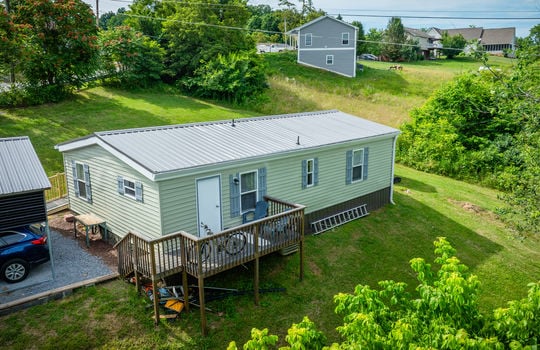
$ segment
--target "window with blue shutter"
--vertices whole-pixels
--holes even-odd
[[[360,149],[352,150],[347,151],[346,156],[346,184],[350,184],[354,182],[364,181],[367,180],[368,172],[368,165],[369,147]]]
[[[117,192],[121,195],[134,199],[139,202],[143,202],[143,189],[142,182],[133,180],[119,176],[117,178]]]
[[[80,163],[73,160],[72,163],[73,183],[75,195],[77,197],[85,200],[91,203],[92,199],[91,189],[90,176],[89,166],[86,164]]]

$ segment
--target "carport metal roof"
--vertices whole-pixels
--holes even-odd
[[[47,189],[51,187],[49,180],[30,141],[29,137],[25,136],[20,137],[0,138],[0,196],[10,195]]]

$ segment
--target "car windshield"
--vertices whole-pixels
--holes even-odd
[[[33,225],[29,225],[29,229],[34,233],[41,236],[44,232],[41,231],[41,227],[43,227],[39,224],[31,224]]]

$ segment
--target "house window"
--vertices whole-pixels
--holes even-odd
[[[312,33],[309,33],[305,34],[305,46],[311,46],[312,44]]]
[[[315,186],[318,184],[318,158],[314,158],[312,159],[302,160],[302,188],[305,188]]]
[[[346,152],[346,184],[350,184],[354,182],[366,181],[368,177],[368,169],[369,147],[363,147],[365,148],[354,150],[350,150]]]
[[[136,200],[142,203],[142,183],[139,181],[135,181],[128,178],[125,178],[121,176],[118,176],[117,180],[118,188],[118,193],[125,196]]]
[[[333,65],[334,61],[334,55],[326,55],[326,64],[329,65]]]
[[[86,185],[84,173],[84,165],[80,163],[76,163],[76,184],[78,192],[80,198],[84,198],[85,199],[87,198]]]
[[[361,181],[363,178],[363,170],[364,156],[364,152],[363,148],[358,150],[354,150],[353,152],[352,161],[352,181]]]
[[[89,165],[73,161],[72,162],[73,181],[75,196],[79,198],[84,199],[89,202],[91,202],[91,191],[90,180]]]
[[[348,45],[349,43],[349,33],[342,33],[342,45]]]
[[[240,207],[242,213],[248,210],[254,209],[257,201],[257,192],[258,188],[257,179],[257,171],[251,171],[253,172],[244,173],[240,174],[240,197],[241,209]]]
[[[135,198],[135,182],[132,181],[127,179],[124,179],[123,182],[124,189],[124,193],[125,195],[130,197]]]

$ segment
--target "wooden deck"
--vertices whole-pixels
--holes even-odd
[[[256,262],[255,281],[255,297],[258,304],[258,262],[261,257],[294,245],[299,245],[301,263],[300,279],[303,275],[304,206],[296,204],[289,203],[267,196],[269,207],[267,217],[201,238],[183,231],[178,232],[154,239],[149,239],[135,232],[131,232],[116,244],[118,254],[120,275],[127,276],[133,273],[136,277],[143,276],[152,280],[154,284],[161,279],[175,274],[182,273],[187,285],[187,274],[196,277],[199,281],[199,289],[203,291],[204,279],[227,270],[252,261]],[[202,327],[205,334],[204,296],[202,296],[201,309]],[[156,299],[155,304],[156,321],[160,318]]]

